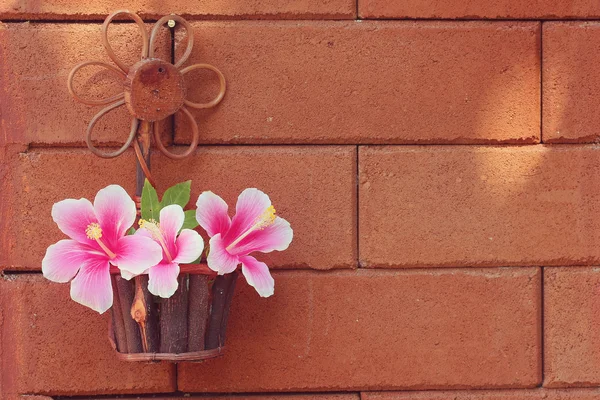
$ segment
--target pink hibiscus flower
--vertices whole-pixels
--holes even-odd
[[[185,215],[181,205],[170,205],[165,207],[160,211],[159,222],[140,220],[140,228],[135,234],[148,237],[156,241],[162,249],[162,260],[151,267],[148,271],[149,278],[148,289],[152,294],[165,298],[171,297],[178,288],[178,277],[180,270],[179,263],[190,263],[196,260],[201,256],[204,246],[203,238],[195,231],[190,229],[181,229],[184,223]]]
[[[71,281],[71,296],[74,301],[89,307],[102,314],[112,306],[113,296],[110,274],[110,264],[135,276],[160,261],[162,256],[161,247],[147,237],[132,235],[126,236],[126,232],[134,223],[136,216],[136,205],[123,188],[117,185],[112,185],[98,191],[93,204],[87,199],[67,199],[54,204],[52,210],[52,217],[62,232],[72,239],[61,240],[48,248],[42,263],[43,275],[49,280],[62,283]]]
[[[268,196],[260,190],[253,188],[248,188],[243,191],[238,198],[235,216],[231,220],[228,214],[228,206],[222,198],[209,191],[201,194],[198,198],[196,216],[198,222],[207,232],[210,237],[210,252],[207,258],[207,265],[213,270],[222,275],[235,271],[238,265],[242,263],[242,271],[248,283],[256,289],[260,296],[269,298],[274,292],[274,281],[266,264],[257,260],[248,254],[256,251],[266,253],[276,250],[281,251],[288,247],[293,237],[293,231],[287,221],[275,215],[275,211]]]

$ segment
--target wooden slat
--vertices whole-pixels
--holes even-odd
[[[133,282],[126,280],[119,276],[115,276],[117,291],[120,298],[120,303],[124,324],[128,353],[138,353],[142,352],[142,343],[138,325],[131,317],[130,312],[134,297],[134,293]]]
[[[223,318],[221,324],[221,343],[225,345],[226,337],[226,333],[232,300],[234,296],[236,284],[239,276],[238,272],[231,273],[232,277],[231,282],[228,291],[224,311]]]
[[[121,305],[120,298],[118,291],[116,279],[116,275],[111,275],[112,286],[113,290],[113,306],[111,307],[112,327],[114,331],[115,340],[118,352],[127,353],[128,351],[126,335]]]
[[[212,299],[211,312],[205,344],[205,349],[213,349],[224,345],[224,333],[221,328],[226,313],[225,310],[228,303],[228,299],[229,289],[234,281],[237,279],[237,273],[231,273],[231,274],[216,276],[212,289]]]
[[[188,333],[188,352],[204,350],[205,344],[205,336],[207,327],[209,308],[209,277],[205,275],[194,274],[189,276],[189,298]]]
[[[180,275],[178,279],[179,283],[179,287],[173,296],[163,301],[160,305],[160,353],[182,353],[187,351],[188,345],[188,295],[189,291],[188,284],[188,279],[189,275]]]

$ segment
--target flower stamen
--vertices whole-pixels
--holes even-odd
[[[165,253],[169,262],[173,262],[173,258],[171,255],[167,246],[163,235],[160,229],[160,224],[156,220],[152,219],[148,220],[140,219],[138,224],[139,224],[140,229],[145,229],[150,232],[152,236],[155,240],[159,242]]]
[[[103,242],[101,239],[102,237],[102,229],[98,223],[90,223],[86,229],[86,236],[90,239],[96,241],[109,257],[110,259],[114,259],[117,255],[109,249]]]
[[[257,230],[262,230],[269,226],[273,224],[276,218],[276,211],[273,205],[270,205],[256,220],[255,222],[248,230],[243,233],[230,244],[226,248],[227,251],[229,251],[242,240],[246,237],[251,233]]]

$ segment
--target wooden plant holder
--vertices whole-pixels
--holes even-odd
[[[88,105],[106,105],[90,122],[86,134],[87,147],[96,155],[103,158],[115,158],[133,146],[137,159],[135,199],[139,215],[142,189],[146,178],[156,187],[150,171],[151,140],[154,136],[154,145],[166,156],[173,159],[183,159],[195,151],[199,141],[199,128],[188,108],[202,109],[214,107],[223,99],[226,88],[225,78],[217,68],[208,64],[196,64],[181,68],[191,54],[193,45],[193,30],[186,20],[176,15],[168,15],[157,21],[149,36],[141,17],[127,10],[119,10],[108,16],[102,27],[102,42],[114,65],[100,61],[86,61],[75,66],[69,75],[67,85],[70,93],[76,100]],[[238,272],[219,277],[205,265],[181,265],[178,289],[170,299],[164,299],[151,295],[147,288],[148,275],[140,275],[129,281],[122,278],[117,268],[111,270],[114,299],[109,327],[109,338],[120,359],[127,361],[199,361],[219,356],[224,353],[225,334],[230,307]],[[101,100],[86,100],[74,90],[73,81],[78,71],[87,66],[102,66],[123,80],[123,92]],[[112,152],[103,151],[94,146],[92,132],[98,120],[109,112],[125,105],[132,117],[129,136],[121,148]],[[142,36],[141,60],[129,67],[117,58],[108,40],[108,29],[113,19],[119,16],[127,16],[135,22]],[[162,144],[158,122],[176,113],[182,114],[191,126],[193,136],[189,148],[182,153],[172,152]],[[216,98],[207,103],[196,103],[186,98],[185,74],[196,69],[208,69],[218,75],[220,90]],[[185,29],[187,36],[187,45],[182,58],[173,63],[154,57],[154,50],[159,31],[166,22],[173,29],[177,23]]]
[[[214,277],[196,272],[179,274],[179,288],[170,299],[162,299],[152,295],[147,291],[148,275],[135,277],[135,282],[125,280],[116,273],[112,275],[113,290],[115,294],[111,322],[109,326],[109,338],[120,359],[126,361],[201,361],[223,355],[229,310],[238,276],[237,272],[223,276]]]

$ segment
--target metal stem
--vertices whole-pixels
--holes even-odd
[[[135,297],[131,307],[131,316],[137,323],[139,327],[142,341],[143,350],[145,353],[157,351],[157,338],[154,337],[158,334],[157,325],[158,321],[149,320],[149,315],[157,314],[151,309],[156,306],[151,302],[149,304],[147,296],[144,295],[144,286],[147,286],[147,277],[137,276],[135,279]],[[151,123],[147,121],[141,121],[138,129],[136,138],[145,163],[148,169],[150,169],[150,141]],[[138,199],[141,197],[146,176],[140,161],[136,156],[136,190],[135,194]]]

